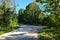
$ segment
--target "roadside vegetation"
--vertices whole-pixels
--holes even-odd
[[[60,40],[59,36],[60,38],[60,0],[42,0],[44,1],[40,0],[36,0],[36,2],[32,2],[26,6],[26,9],[20,9],[18,12],[18,17],[15,10],[16,5],[15,7],[15,4],[13,8],[12,7],[8,7],[6,6],[6,2],[4,1],[2,1],[2,4],[0,6],[0,34],[3,34],[10,31],[15,29],[19,27],[18,23],[21,24],[25,24],[34,25],[47,26],[49,27],[47,28],[46,28],[39,30],[39,40]],[[43,6],[41,9],[41,4]],[[39,4],[40,4],[40,5],[39,6]],[[43,7],[44,7],[44,8],[43,9]]]
[[[4,1],[2,0],[2,4],[0,6],[0,34],[2,34],[13,30],[17,28],[18,28],[18,21],[16,13],[15,13],[15,7],[13,7],[14,9],[10,8],[11,7],[6,6],[6,1]]]
[[[48,26],[48,28],[43,29],[39,31],[39,39],[42,40],[60,40],[60,16],[59,18],[60,14],[51,14],[46,18],[44,19],[44,23],[42,23]],[[47,19],[48,19],[48,20],[47,21]]]
[[[47,17],[43,19],[42,25],[45,25],[49,27],[44,29],[43,29],[39,31],[39,40],[60,40],[60,3],[59,5],[60,1],[59,3],[60,0],[42,0],[44,1],[40,0],[36,0],[36,1],[41,3],[42,4],[46,4],[44,6],[46,7],[44,11],[45,12],[51,13],[47,16]]]
[[[42,0],[36,0],[36,2],[33,2],[26,6],[26,9],[21,9],[19,11],[18,19],[20,24],[21,23],[21,24],[29,24],[29,25],[42,25],[42,26],[48,26],[49,27],[41,30],[39,30],[39,40],[60,40],[59,36],[60,37],[60,4],[59,4],[59,0],[56,1],[56,0],[46,0],[46,1],[43,0],[43,1]],[[43,5],[43,7],[45,7],[44,9],[41,9],[39,6]],[[40,4],[40,5],[37,5]],[[37,3],[36,2],[37,2]],[[38,3],[39,2],[39,3]]]
[[[41,25],[42,21],[46,16],[44,13],[43,14],[37,3],[35,2],[33,2],[29,4],[26,6],[26,9],[21,9],[19,10],[18,19],[19,23],[23,24],[36,25]]]
[[[46,28],[39,31],[39,40],[60,40],[60,32],[54,30],[54,28]]]

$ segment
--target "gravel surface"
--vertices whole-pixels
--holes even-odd
[[[21,27],[17,29],[8,33],[2,34],[4,35],[0,35],[0,40],[38,40],[38,30],[43,28],[47,26],[37,26],[29,25],[25,25],[21,24],[20,26]]]

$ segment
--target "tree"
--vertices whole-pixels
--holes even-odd
[[[26,11],[29,16],[26,16],[31,18],[28,18],[30,23],[30,24],[34,24],[37,25],[41,23],[40,19],[41,20],[42,19],[41,14],[43,14],[44,15],[40,9],[36,2],[34,2],[30,3],[26,8]]]
[[[45,7],[46,5],[46,7],[45,11],[47,12],[54,13],[58,13],[56,14],[60,13],[60,3],[59,5],[60,1],[59,3],[60,0],[35,0],[38,2],[42,3],[46,3]]]
[[[0,16],[1,14],[0,19],[0,23],[2,27],[3,25],[4,21],[3,23],[3,17],[4,19],[3,14],[7,13],[6,12],[6,6],[5,2],[2,3],[4,4],[0,6]]]
[[[15,3],[16,5],[15,0],[0,0],[0,5],[2,5],[4,1],[6,3],[6,7],[12,8],[11,7],[12,5],[13,7]]]
[[[23,23],[20,21],[23,21],[24,11],[24,9],[20,9],[19,11],[18,18],[18,22],[21,23]]]
[[[26,10],[20,9],[19,12],[19,17],[18,15],[19,18],[20,24],[22,20],[22,23],[31,24],[35,24],[36,25],[40,24],[42,20],[44,17],[40,16],[45,14],[41,13],[41,11],[39,7],[36,2],[34,2],[30,3],[30,4],[26,6]]]
[[[18,26],[18,23],[17,23],[19,21],[17,20],[17,15],[15,13],[14,10],[12,10],[11,8],[6,7],[6,4],[5,1],[3,3],[2,6],[0,10],[2,10],[1,15],[2,18],[1,19],[2,21],[0,21],[0,24],[2,25],[2,27],[8,27],[8,28],[12,27],[13,28],[13,27],[17,27]],[[1,24],[1,23],[3,23]],[[3,25],[2,24],[3,24]]]
[[[46,18],[49,20],[43,19],[47,22],[44,23],[46,23],[50,26],[55,27],[55,30],[57,27],[58,32],[60,28],[59,24],[60,26],[60,20],[59,22],[60,18],[60,0],[37,0],[35,1],[42,3],[40,4],[45,3],[46,3],[45,6],[46,6],[45,11],[45,12],[49,12],[51,14]]]

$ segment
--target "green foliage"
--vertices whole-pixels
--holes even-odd
[[[60,0],[37,0],[39,1],[36,0],[36,1],[42,3],[40,4],[45,3],[46,3],[45,6],[46,7],[44,11],[45,12],[49,12],[51,14],[49,15],[45,18],[44,19],[42,24],[45,25],[46,25],[57,28],[59,31],[60,27],[59,24],[60,26],[60,1],[59,3]],[[47,19],[48,19],[48,20],[47,21]]]
[[[54,27],[56,31],[57,30],[57,31],[60,31],[60,14],[53,14],[53,13],[48,16],[46,18],[44,18],[43,22],[42,22],[42,25],[45,25],[46,26],[46,25],[51,27]],[[57,28],[57,29],[56,29]]]
[[[46,28],[39,31],[39,40],[59,40],[60,38],[59,39],[60,35],[60,32],[55,31],[54,28],[50,27],[52,28]]]
[[[45,5],[46,8],[45,8],[45,12],[55,13],[55,14],[60,12],[60,2],[59,2],[60,0],[38,0],[38,2],[40,2],[40,3],[47,3]],[[37,0],[36,0],[37,1]]]
[[[51,14],[44,18],[42,23],[42,25],[45,25],[45,26],[47,25],[48,26],[55,28],[52,30],[54,32],[51,32],[49,30],[47,30],[48,32],[46,32],[46,30],[42,32],[40,34],[42,34],[42,35],[40,35],[40,40],[60,40],[59,36],[60,37],[60,0],[36,0],[36,2],[40,2],[41,4],[44,4],[45,8],[44,12],[49,12]],[[55,32],[55,33],[57,33],[55,37],[55,34],[53,34]],[[54,30],[54,31],[53,30]],[[52,34],[52,35],[51,35]]]
[[[12,9],[7,7],[5,1],[1,4],[3,5],[0,5],[0,30],[3,34],[4,33],[14,29],[18,28],[18,21],[16,13],[13,11],[16,11]],[[8,29],[8,30],[7,31],[7,29]]]
[[[27,6],[25,10],[21,9],[19,10],[19,14],[18,18],[20,23],[28,24],[35,25],[40,25],[40,24],[45,16],[42,12],[41,14],[41,11],[38,5],[34,2],[31,3]]]
[[[20,9],[19,11],[18,18],[18,22],[21,23],[23,23],[20,21],[23,21],[24,13],[24,9]]]
[[[7,28],[7,27],[2,28],[1,26],[0,31],[0,35],[14,30],[18,28],[20,27],[11,27]]]

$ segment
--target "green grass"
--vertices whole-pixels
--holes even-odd
[[[0,35],[1,35],[5,33],[9,32],[18,28],[20,27],[9,27],[11,28],[4,27],[6,28],[2,27],[4,28],[0,28]]]
[[[54,28],[46,28],[39,31],[39,40],[60,40],[60,32],[55,31]]]
[[[0,35],[5,33],[6,32],[0,31]]]

